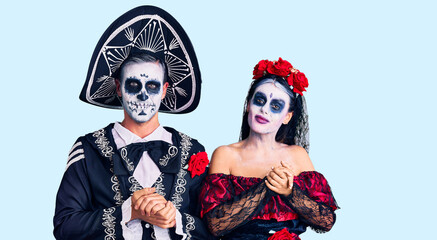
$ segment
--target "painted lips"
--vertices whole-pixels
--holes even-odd
[[[265,124],[269,122],[270,121],[265,118],[259,115],[256,115],[255,118],[256,121],[261,124]]]

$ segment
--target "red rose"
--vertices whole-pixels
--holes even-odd
[[[280,59],[272,64],[268,65],[267,70],[270,74],[273,74],[278,76],[285,77],[289,75],[290,73],[290,69],[294,67],[287,61],[280,58],[278,58]]]
[[[189,161],[188,164],[188,171],[192,172],[191,173],[191,177],[193,178],[197,175],[199,175],[199,176],[204,173],[207,166],[209,162],[206,152],[200,152],[196,154],[191,156]]]
[[[289,233],[287,230],[287,228],[285,228],[280,231],[276,232],[275,234],[268,238],[268,240],[300,240],[299,236],[293,233]]]
[[[267,71],[267,67],[270,61],[268,60],[262,60],[254,67],[253,74],[253,79],[257,79],[263,77],[265,72]]]
[[[305,75],[305,74],[297,70],[293,73],[287,78],[287,80],[291,87],[292,85],[293,87],[293,91],[301,95],[303,95],[303,92],[306,91],[305,88],[309,87],[308,80]]]

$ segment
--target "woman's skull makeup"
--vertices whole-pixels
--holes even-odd
[[[122,104],[125,110],[133,120],[139,123],[147,122],[156,114],[160,106],[163,92],[164,70],[159,63],[151,62],[143,62],[137,63],[133,62],[125,65],[120,74],[120,89],[122,100]]]
[[[260,134],[275,133],[277,132],[289,113],[290,96],[280,88],[276,86],[274,82],[267,82],[258,86],[255,90],[255,92],[248,106],[249,110],[248,115],[248,123],[251,129],[255,132]]]

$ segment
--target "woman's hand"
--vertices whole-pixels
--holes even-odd
[[[266,185],[273,191],[284,196],[287,196],[291,194],[293,185],[293,178],[295,174],[294,173],[289,165],[283,161],[281,161],[281,166],[277,167],[272,167],[272,171],[270,171],[267,175]]]

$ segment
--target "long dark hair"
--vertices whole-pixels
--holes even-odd
[[[240,134],[240,141],[246,139],[249,135],[250,131],[250,127],[248,123],[248,114],[247,107],[251,100],[254,94],[257,87],[265,82],[270,79],[278,83],[282,86],[281,89],[285,90],[290,97],[290,106],[287,112],[294,112],[292,117],[288,124],[282,124],[277,133],[275,137],[275,141],[291,145],[296,145],[295,139],[297,128],[298,123],[301,118],[303,106],[302,99],[300,95],[294,93],[290,87],[285,79],[276,75],[271,75],[269,74],[253,81],[252,82],[247,95],[245,102],[243,114],[242,123]]]

